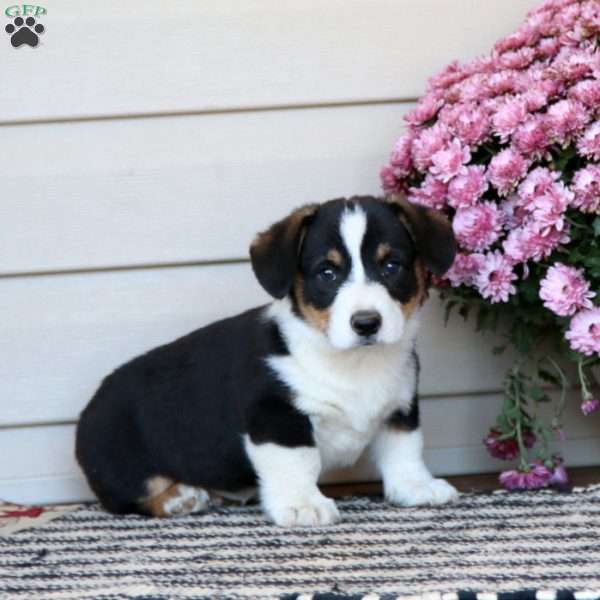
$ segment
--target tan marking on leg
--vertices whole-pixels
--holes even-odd
[[[294,288],[294,292],[298,308],[304,319],[320,331],[324,333],[327,331],[330,319],[330,310],[328,309],[321,310],[307,303],[304,298],[304,279],[299,275],[297,275],[295,281]]]
[[[175,483],[171,480],[165,477],[157,476],[147,481],[146,486],[149,492],[148,496],[140,501],[144,507],[152,516],[159,517],[168,517],[188,514],[202,509],[209,499],[208,494],[203,490],[182,484]]]
[[[173,480],[169,478],[161,476],[156,476],[146,481],[147,496],[148,498],[160,495],[162,493],[174,484]]]

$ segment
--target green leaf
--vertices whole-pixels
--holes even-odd
[[[597,256],[590,256],[584,259],[584,263],[587,268],[600,268],[600,255],[595,255]]]
[[[592,224],[593,229],[596,237],[600,237],[600,216],[599,216],[594,219],[594,220]]]
[[[445,307],[444,316],[444,326],[447,326],[451,313],[453,309],[457,304],[457,301],[452,300],[447,302]]]
[[[544,369],[538,369],[538,376],[541,380],[545,381],[554,385],[560,386],[561,382],[558,376],[551,372]]]

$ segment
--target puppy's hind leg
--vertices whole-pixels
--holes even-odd
[[[207,509],[209,502],[209,495],[204,489],[176,482],[166,477],[156,476],[146,481],[148,495],[140,501],[143,508],[150,515],[158,517],[165,517],[182,516],[203,511]]]

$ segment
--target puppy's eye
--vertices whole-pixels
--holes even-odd
[[[383,276],[386,277],[392,276],[397,274],[404,268],[398,261],[390,260],[386,260],[382,265],[381,271]]]
[[[321,281],[326,282],[334,282],[337,278],[337,272],[332,267],[328,266],[322,268],[317,272],[317,276]]]

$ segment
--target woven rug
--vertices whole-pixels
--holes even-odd
[[[493,600],[502,592],[501,600],[600,599],[600,485],[567,493],[545,491],[516,494],[500,493],[463,496],[457,504],[441,507],[397,508],[375,498],[356,498],[339,501],[343,522],[331,527],[285,530],[268,524],[257,507],[216,508],[205,514],[169,520],[159,520],[133,516],[115,517],[94,506],[82,506],[32,529],[24,529],[0,538],[0,599],[131,599],[150,600],[216,598],[322,598],[392,598],[414,596],[429,600]]]

